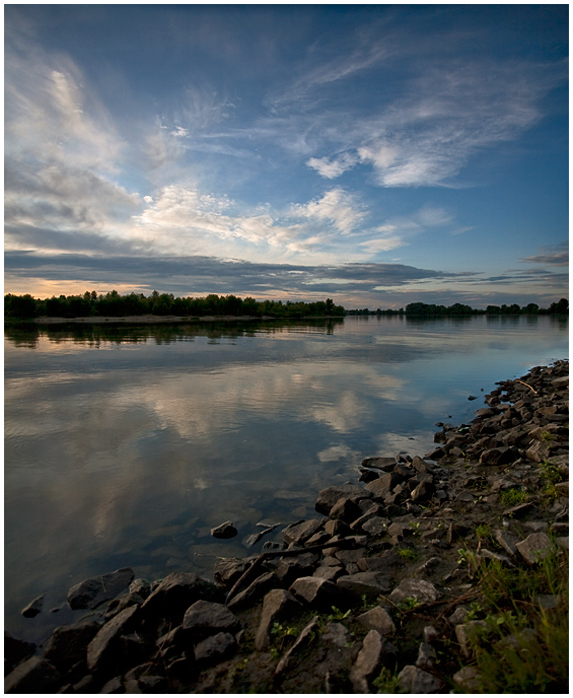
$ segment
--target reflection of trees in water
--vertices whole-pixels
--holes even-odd
[[[260,333],[269,334],[279,334],[292,331],[313,329],[321,334],[333,335],[335,326],[343,324],[344,319],[328,319],[285,321],[217,322],[185,324],[129,325],[76,325],[48,326],[22,325],[5,327],[5,337],[17,347],[36,348],[40,338],[45,337],[55,344],[67,342],[97,347],[102,343],[120,344],[125,343],[145,343],[151,340],[159,344],[168,344],[180,341],[192,341],[203,336],[211,342],[222,339],[232,339],[240,337],[253,337]]]

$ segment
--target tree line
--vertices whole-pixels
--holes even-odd
[[[105,294],[98,294],[94,291],[76,295],[62,295],[44,299],[37,299],[29,294],[22,295],[6,294],[4,298],[4,307],[5,317],[9,319],[31,319],[37,317],[59,317],[68,318],[102,316],[117,317],[150,315],[199,316],[251,316],[255,317],[270,316],[278,318],[299,318],[317,316],[343,316],[346,310],[329,298],[324,301],[311,302],[291,301],[286,302],[270,300],[258,301],[251,297],[243,298],[232,295],[220,296],[216,294],[210,294],[205,297],[174,297],[174,295],[155,291],[149,296],[139,293],[119,294],[115,289]]]
[[[488,305],[486,309],[475,309],[468,305],[457,303],[450,306],[428,304],[420,302],[410,303],[406,307],[395,310],[391,309],[383,310],[356,309],[347,311],[347,315],[403,315],[417,317],[450,317],[476,315],[504,315],[545,315],[550,314],[567,315],[569,310],[567,299],[561,298],[558,302],[554,302],[547,308],[542,308],[534,302],[521,307],[517,304],[505,305]]]

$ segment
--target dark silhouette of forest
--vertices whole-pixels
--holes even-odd
[[[330,299],[314,302],[265,300],[258,301],[251,297],[243,298],[232,295],[220,296],[212,293],[204,297],[176,297],[172,294],[154,292],[150,295],[131,293],[123,295],[113,290],[105,294],[87,291],[83,294],[37,299],[29,294],[20,295],[6,294],[4,298],[5,319],[28,320],[39,317],[75,318],[80,317],[118,317],[151,315],[188,317],[223,316],[249,316],[255,318],[267,317],[278,318],[341,317],[345,315],[404,315],[412,317],[454,317],[476,315],[568,315],[568,299],[562,298],[545,309],[532,302],[522,308],[517,304],[496,306],[488,305],[486,309],[475,309],[459,303],[448,306],[415,302],[397,310],[371,310],[367,308],[347,310]]]

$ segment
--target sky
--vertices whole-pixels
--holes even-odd
[[[401,308],[411,302],[472,305],[537,302],[542,308],[568,295],[568,4],[536,5],[19,5],[4,5],[5,53],[5,293],[28,293],[41,298],[90,290],[202,296],[212,293],[286,300],[332,300],[348,308]]]

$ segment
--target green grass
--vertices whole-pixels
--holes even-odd
[[[500,502],[504,505],[509,506],[513,506],[524,503],[528,500],[528,493],[518,489],[514,488],[510,488],[510,489],[503,491],[500,496]]]
[[[534,567],[524,568],[506,568],[496,561],[479,566],[478,577],[483,597],[480,601],[480,615],[485,614],[486,629],[481,638],[477,636],[474,645],[474,653],[482,693],[568,693],[568,553],[562,551],[546,558]],[[538,594],[558,597],[558,607],[544,611],[536,600]]]

